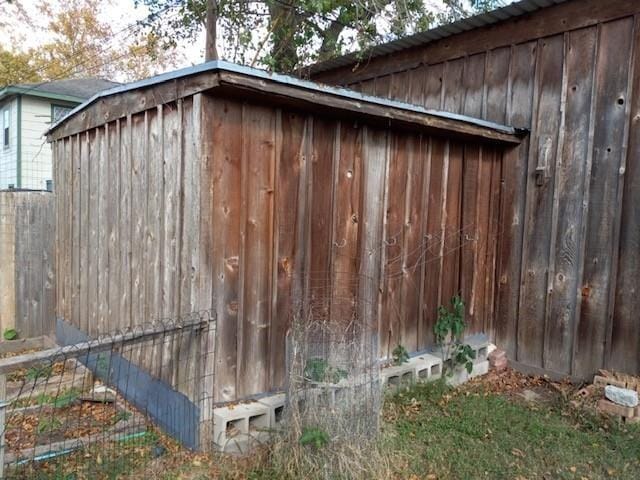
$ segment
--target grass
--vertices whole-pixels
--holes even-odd
[[[408,476],[455,479],[481,478],[500,479],[552,479],[640,478],[640,430],[635,426],[628,426],[606,420],[576,409],[559,399],[547,404],[527,404],[499,394],[486,393],[481,389],[455,394],[441,384],[427,384],[417,386],[390,399],[386,411],[393,418],[386,426],[385,436],[390,448],[406,459]]]
[[[588,410],[571,405],[569,396],[547,386],[540,401],[527,402],[516,394],[524,387],[511,391],[496,390],[487,382],[480,382],[458,389],[450,389],[441,383],[421,384],[387,398],[383,413],[383,425],[380,441],[367,462],[371,467],[354,478],[423,480],[462,479],[640,479],[640,428],[595,415]],[[173,442],[150,431],[143,437],[120,442],[114,451],[92,451],[67,457],[48,471],[49,476],[30,478],[94,478],[98,479],[135,478],[172,480],[229,479],[271,480],[310,478],[282,468],[274,459],[272,451],[264,450],[244,458],[217,455],[209,456],[191,454],[181,449]],[[69,463],[81,474],[69,477]],[[156,457],[154,450],[163,444],[163,453]]]

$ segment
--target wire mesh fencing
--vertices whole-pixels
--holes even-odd
[[[361,460],[370,445],[376,438],[379,428],[382,399],[379,365],[377,327],[368,322],[367,308],[350,296],[329,295],[323,298],[317,295],[314,300],[294,311],[288,339],[288,372],[286,426],[290,443],[299,447],[297,461],[308,464],[302,470],[320,472],[327,478],[348,478],[354,464]]]
[[[128,477],[135,476],[132,471],[141,458],[161,455],[164,447],[157,441],[159,434],[168,434],[180,445],[189,449],[206,449],[202,444],[210,436],[209,427],[211,423],[213,372],[207,365],[215,365],[213,350],[216,324],[212,311],[191,314],[181,318],[137,326],[131,329],[44,350],[12,352],[0,361],[0,388],[5,400],[0,417],[3,422],[1,453],[3,457],[4,478],[117,478],[119,471]],[[84,334],[73,329],[66,335],[76,339]]]

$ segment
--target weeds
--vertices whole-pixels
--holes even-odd
[[[475,353],[471,347],[463,343],[464,333],[466,326],[464,318],[464,303],[459,296],[454,296],[451,300],[452,311],[441,305],[438,309],[438,318],[434,328],[435,339],[437,345],[440,349],[443,362],[443,373],[448,376],[452,375],[456,367],[463,366],[470,374],[473,367],[473,360],[475,357]],[[448,359],[452,365],[449,367]]]

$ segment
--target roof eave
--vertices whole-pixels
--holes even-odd
[[[79,104],[85,101],[85,98],[68,95],[52,93],[38,90],[34,88],[19,87],[13,86],[8,86],[1,90],[0,91],[0,100],[11,95],[23,95],[43,98]]]
[[[514,128],[475,118],[435,111],[398,101],[363,94],[357,91],[325,85],[289,76],[267,72],[222,61],[214,61],[168,73],[101,92],[74,109],[68,116],[51,126],[47,133],[50,139],[56,139],[84,129],[92,128],[120,117],[150,108],[156,97],[153,93],[155,88],[163,88],[163,94],[157,97],[167,101],[169,96],[175,99],[202,91],[209,91],[222,88],[259,94],[261,99],[286,99],[295,106],[302,103],[349,112],[355,116],[373,117],[386,122],[398,122],[432,130],[457,132],[460,136],[484,138],[490,140],[514,144],[520,142],[521,134]],[[101,105],[109,97],[120,94],[134,94],[138,96],[133,102],[120,102],[125,110],[120,111]],[[94,112],[85,111],[95,103]]]

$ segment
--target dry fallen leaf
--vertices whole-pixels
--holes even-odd
[[[511,453],[515,456],[517,456],[523,458],[525,457],[525,453],[521,450],[516,448],[514,448]]]

